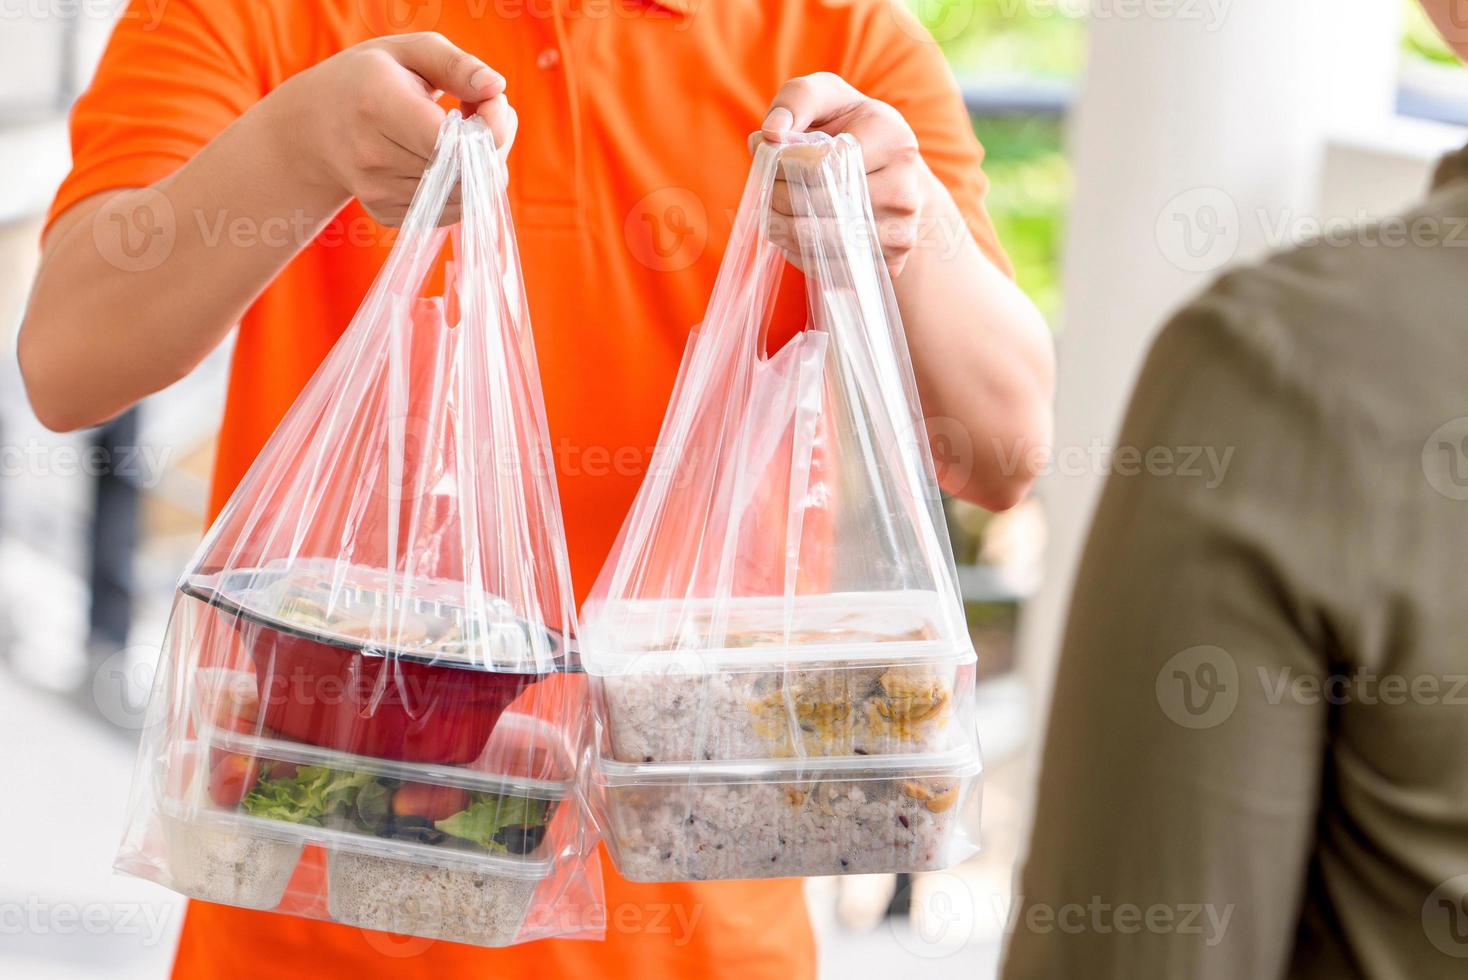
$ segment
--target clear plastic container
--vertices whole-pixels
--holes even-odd
[[[250,730],[232,722],[250,715],[255,694],[251,676],[238,671],[200,670],[196,676],[194,725],[207,759],[206,792],[213,807],[289,824],[329,828],[365,837],[419,843],[439,849],[506,856],[539,856],[546,850],[548,829],[565,797],[573,794],[570,761],[560,733],[553,725],[515,711],[501,715],[482,754],[467,766],[432,765],[353,755]]]
[[[571,806],[558,827],[556,818],[573,787],[569,782],[537,779],[524,773],[544,771],[549,757],[562,777],[570,772],[553,727],[515,712],[502,716],[487,750],[474,767],[424,766],[342,754],[312,746],[215,727],[200,711],[196,718],[198,741],[187,746],[184,760],[170,771],[190,775],[159,807],[168,885],[194,898],[256,909],[308,913],[356,926],[487,946],[513,944],[579,817]],[[200,708],[253,694],[249,674],[201,671]],[[518,762],[521,773],[484,771],[493,763]],[[236,797],[241,779],[246,788],[236,804],[218,797],[224,786]]]
[[[420,579],[407,589],[381,571],[320,559],[185,578],[180,593],[212,606],[234,634],[253,667],[263,727],[281,736],[350,754],[435,763],[462,764],[473,760],[483,749],[501,712],[531,685],[568,664],[565,639],[555,631],[517,617],[509,605],[488,595],[475,602],[466,598],[463,584]]]
[[[952,733],[972,729],[974,652],[966,636],[957,641],[943,635],[941,603],[937,594],[909,591],[826,595],[794,599],[738,599],[691,614],[688,602],[636,602],[590,612],[582,643],[610,759],[630,763],[917,754],[952,744]]]
[[[590,781],[608,848],[622,876],[641,882],[932,871],[956,864],[977,852],[983,769],[976,748],[916,756],[832,759],[796,764],[749,763],[629,764],[599,758],[590,769]]]
[[[421,849],[409,856],[404,848],[363,846],[363,839],[343,840],[327,856],[329,911],[333,920],[358,927],[483,946],[505,946],[517,941],[538,891],[554,869],[552,859],[532,861],[477,857],[472,859],[439,850]]]

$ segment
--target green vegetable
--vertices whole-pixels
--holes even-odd
[[[390,807],[392,792],[387,786],[380,782],[373,781],[360,789],[355,802],[356,817],[359,824],[374,833],[382,833],[388,826],[391,818]]]
[[[294,777],[279,779],[264,778],[243,798],[242,807],[251,815],[293,823],[320,826],[327,815],[346,810],[354,805],[360,790],[375,783],[372,774],[334,771],[322,766],[301,766]]]
[[[504,843],[496,838],[507,827],[535,827],[544,823],[546,815],[546,801],[522,797],[500,796],[492,794],[482,794],[468,808],[436,822],[435,827],[448,835],[475,843],[489,850],[496,851],[506,850]]]

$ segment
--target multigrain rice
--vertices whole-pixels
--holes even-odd
[[[162,818],[168,850],[168,863],[174,888],[196,899],[260,910],[271,909],[278,905],[302,853],[303,845],[260,837],[200,821],[182,819],[165,814]]]
[[[957,778],[884,778],[813,781],[635,785],[607,789],[606,805],[621,874],[637,881],[729,879],[934,870],[947,866],[947,845],[959,820],[964,781]]]
[[[953,716],[955,664],[813,668],[797,670],[719,671],[711,673],[631,673],[600,678],[611,758],[629,763],[862,755],[918,754],[946,745]]]
[[[513,943],[523,924],[540,879],[530,876],[497,875],[464,867],[443,866],[336,850],[329,855],[329,910],[333,919],[359,927],[484,946],[503,946]]]

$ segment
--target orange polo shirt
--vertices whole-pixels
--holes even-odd
[[[172,172],[282,80],[376,34],[435,29],[504,74],[522,124],[510,159],[511,191],[578,596],[590,587],[627,511],[656,438],[690,327],[702,318],[750,161],[746,143],[779,85],[792,76],[828,69],[904,112],[927,161],[952,192],[985,252],[1008,268],[983,208],[982,156],[941,53],[904,8],[881,0],[169,0],[134,0],[111,41],[92,86],[77,104],[72,123],[74,169],[53,204],[52,217],[98,191],[151,184]],[[814,974],[814,947],[798,880],[645,885],[626,882],[604,861],[609,924],[605,943],[553,939],[495,951],[448,943],[405,942],[337,924],[192,902],[184,926],[174,976],[189,978],[463,977],[796,978]],[[354,202],[276,278],[241,321],[216,465],[211,513],[217,511],[357,308],[386,253],[391,239]],[[790,274],[770,334],[776,343],[804,323],[798,276]],[[99,329],[127,329],[124,317]]]

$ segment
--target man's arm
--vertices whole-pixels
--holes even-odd
[[[896,108],[866,96],[835,74],[821,73],[792,79],[779,90],[761,130],[764,138],[777,141],[783,133],[813,130],[850,134],[861,144],[880,240],[892,277],[931,437],[952,439],[954,422],[972,458],[972,467],[954,467],[939,474],[945,491],[991,509],[1002,510],[1018,503],[1034,480],[1035,449],[1049,445],[1052,425],[1053,347],[1044,319],[1025,295],[980,249],[954,199],[924,161],[914,131]],[[790,215],[788,196],[776,190],[775,211]]]
[[[399,224],[433,148],[443,113],[434,100],[437,90],[447,91],[486,116],[502,146],[512,138],[515,118],[504,97],[504,79],[439,36],[424,34],[383,39],[356,46],[289,80],[256,104],[178,170],[150,187],[94,195],[69,209],[47,233],[42,263],[19,337],[19,358],[35,414],[51,429],[68,430],[99,423],[186,374],[216,345],[273,278],[354,195],[379,222]],[[218,215],[247,222],[257,233],[244,238],[210,234]],[[451,206],[443,220],[457,220]]]
[[[1261,340],[1249,313],[1216,290],[1173,321],[1153,350],[1136,390],[1078,577],[1058,671],[1029,850],[1010,914],[1005,980],[1188,978],[1192,980],[1267,980],[1284,976],[1293,949],[1315,836],[1330,709],[1323,699],[1297,696],[1297,689],[1320,691],[1350,618],[1337,596],[1353,594],[1341,527],[1360,495],[1354,434],[1330,427],[1316,400],[1273,360],[1281,344]]]

